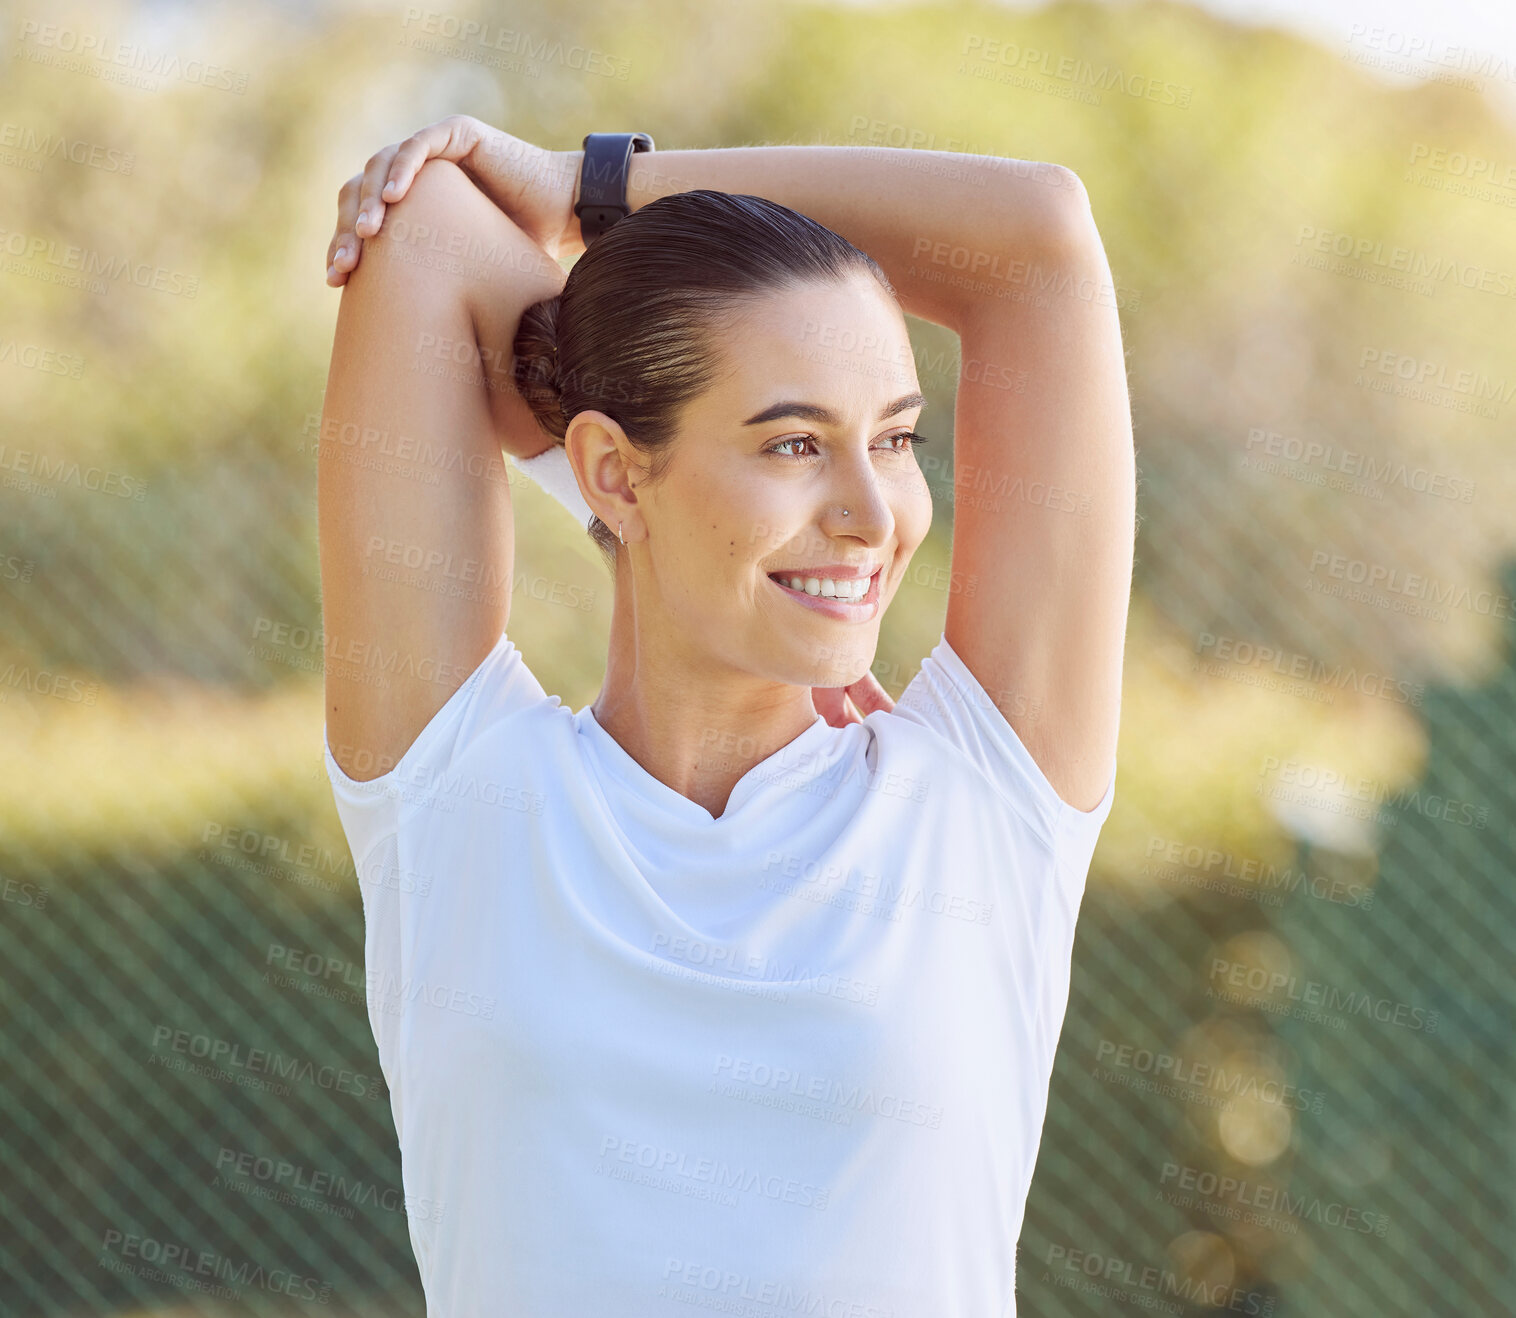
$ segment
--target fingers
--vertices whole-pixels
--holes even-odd
[[[862,678],[845,688],[846,693],[864,716],[876,711],[890,712],[894,707],[894,702],[871,672],[867,672]]]
[[[424,133],[418,133],[400,144],[389,166],[388,175],[378,195],[383,202],[392,204],[402,199],[408,190],[422,164],[439,152],[428,141]]]
[[[813,704],[831,726],[840,727],[863,721],[868,714],[878,711],[893,711],[894,702],[871,672],[866,672],[863,677],[846,687],[834,688],[812,688]]]
[[[812,688],[813,703],[816,709],[826,720],[831,727],[842,727],[861,720],[850,716],[845,693],[842,688]]]
[[[480,140],[481,123],[469,117],[460,115],[448,117],[424,128],[399,144],[389,168],[388,177],[379,194],[383,201],[392,204],[402,199],[420,168],[428,159],[439,157],[458,163],[469,155]]]
[[[423,163],[438,156],[458,163],[466,158],[479,143],[485,130],[483,123],[468,116],[455,114],[426,127],[399,144],[390,145],[371,157],[363,172],[344,184],[339,193],[338,225],[328,252],[327,284],[340,287],[359,262],[363,240],[379,233],[388,206],[402,200]]]
[[[338,216],[335,232],[328,249],[326,282],[334,288],[345,284],[348,274],[357,266],[361,243],[354,226],[358,210],[359,193],[363,175],[354,176],[344,183],[338,194]]]
[[[399,149],[395,144],[385,148],[371,157],[362,175],[357,216],[353,229],[359,238],[370,238],[379,232],[386,207],[380,196],[381,191],[389,176],[391,165]]]
[[[337,229],[329,249],[327,283],[333,287],[341,286],[359,262],[363,239],[374,236],[381,227],[385,206],[379,196],[399,147],[392,144],[371,157],[363,172],[348,180],[339,191],[338,220]]]

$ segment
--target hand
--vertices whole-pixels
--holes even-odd
[[[841,727],[860,722],[869,714],[877,710],[892,711],[895,703],[887,694],[872,673],[867,673],[861,679],[844,688],[812,688],[813,704],[832,727]]]
[[[488,198],[554,259],[584,251],[578,220],[571,209],[583,151],[556,152],[537,147],[467,115],[449,116],[374,154],[361,173],[348,180],[339,191],[337,225],[329,247],[326,283],[339,288],[359,263],[363,241],[380,232],[387,206],[401,201],[420,168],[428,159],[439,158],[457,163]]]

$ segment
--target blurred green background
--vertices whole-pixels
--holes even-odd
[[[449,112],[472,113],[546,147],[573,149],[589,129],[640,127],[666,149],[782,142],[912,146],[1063,162],[1085,180],[1120,289],[1138,448],[1140,522],[1115,805],[1093,863],[1076,946],[1072,995],[1019,1257],[1021,1314],[1491,1315],[1515,1310],[1516,699],[1512,447],[1516,384],[1516,133],[1475,79],[1440,75],[1394,88],[1367,71],[1384,50],[1366,33],[1333,48],[1282,32],[1241,29],[1187,6],[1059,4],[1033,14],[980,4],[864,8],[658,0],[607,8],[581,0],[515,0],[499,6],[8,6],[0,39],[0,927],[0,1314],[422,1313],[391,1118],[363,1005],[362,929],[356,881],[323,770],[314,439],[339,295],[322,283],[338,185],[376,149]],[[590,540],[532,486],[520,481],[513,635],[546,688],[577,709],[597,694],[608,632],[610,585]],[[942,630],[952,517],[953,335],[912,322],[933,437],[934,532],[886,622],[875,672],[897,696]],[[587,612],[533,596],[545,580],[593,593]],[[490,44],[448,36],[473,18]],[[219,1074],[178,1068],[213,1051]]]

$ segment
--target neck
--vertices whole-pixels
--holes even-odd
[[[722,816],[734,786],[749,770],[794,740],[815,721],[816,711],[809,688],[757,679],[712,659],[708,653],[692,651],[675,628],[654,623],[638,605],[624,554],[618,561],[605,683],[591,707],[596,722],[653,777],[702,807],[715,818]]]

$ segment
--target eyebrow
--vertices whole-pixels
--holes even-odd
[[[830,409],[816,404],[788,400],[776,403],[761,411],[742,424],[746,426],[756,425],[784,417],[792,416],[826,425],[838,426],[842,422]],[[924,395],[917,391],[903,396],[885,407],[878,419],[883,421],[900,413],[925,404],[927,400]]]

